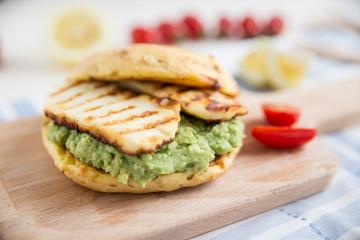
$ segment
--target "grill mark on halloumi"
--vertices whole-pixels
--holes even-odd
[[[112,145],[120,151],[126,154],[135,155],[154,152],[158,148],[174,139],[180,119],[180,104],[176,101],[166,98],[156,98],[124,89],[113,83],[107,83],[103,87],[99,82],[91,81],[67,86],[48,96],[45,103],[45,114],[59,124],[67,126],[68,128],[89,134],[106,144]]]
[[[60,94],[65,91],[80,84],[81,84],[81,82],[78,82],[71,84],[63,88],[62,88],[59,90],[49,95],[51,97],[53,97],[59,94]]]
[[[85,100],[85,101],[75,105],[67,107],[64,109],[69,109],[74,108],[93,101],[107,96],[112,96],[117,94],[120,93],[119,89],[120,88],[116,87],[103,94],[101,94],[97,96],[90,99]],[[139,94],[132,91],[127,91],[126,94],[128,94],[128,96],[124,97],[124,99],[128,99],[130,98],[138,95]],[[123,90],[122,89],[122,93],[125,93]],[[107,84],[103,84],[103,86],[105,85]]]
[[[156,90],[159,90],[168,86],[170,84],[164,83],[160,83],[156,88]]]
[[[125,90],[124,89],[121,93],[127,95],[123,97],[122,96],[122,100],[126,100],[139,95],[139,93],[131,91]],[[110,102],[104,105],[94,106],[96,107],[91,107],[87,109],[84,110],[83,113],[96,110],[106,106],[108,105],[115,104],[116,102],[115,100],[114,102]],[[116,95],[115,92],[111,92],[107,95],[102,97],[110,96],[115,95]],[[98,99],[93,99],[96,100]],[[117,92],[119,93],[121,92]]]
[[[113,114],[115,114],[131,109],[137,107],[135,106],[128,106],[128,107],[115,111],[112,110],[108,111],[108,113],[104,115],[100,116],[90,116],[85,119],[89,120],[93,120],[94,119],[107,117]]]
[[[154,123],[145,124],[142,128],[134,129],[127,129],[119,132],[119,134],[127,134],[135,132],[143,131],[144,129],[149,130],[147,129],[152,129],[162,124],[164,124],[176,119],[175,117],[168,117],[163,120],[159,120]]]
[[[118,88],[115,87],[111,89],[105,93],[101,94],[98,95],[98,96],[88,99],[87,99],[84,101],[78,104],[67,107],[66,109],[69,109],[74,108],[93,101],[110,95],[115,95],[120,92],[119,91]],[[102,84],[101,87],[106,86],[106,84]],[[94,89],[100,88],[98,87]]]
[[[79,97],[84,95],[86,93],[102,87],[107,85],[106,83],[102,83],[98,82],[93,88],[85,90],[86,91],[75,93],[76,94],[69,97],[70,98],[61,101],[56,104],[65,104]],[[66,91],[71,88],[66,87],[58,91],[61,93]],[[83,83],[78,83],[81,84],[85,84]],[[57,93],[55,96],[58,95]]]
[[[190,88],[184,87],[180,87],[175,91],[179,94],[183,92],[187,92],[186,91],[190,90]]]
[[[114,104],[117,102],[110,102],[104,105],[100,105],[95,107],[91,107],[83,111],[83,113],[90,112],[90,111],[94,111],[108,105]]]
[[[156,101],[159,105],[160,106],[165,107],[170,106],[178,102],[176,100],[172,100],[166,97],[164,99],[164,97],[162,98],[157,98]]]
[[[146,111],[138,115],[131,115],[128,117],[124,119],[120,119],[107,122],[106,122],[101,125],[105,126],[109,126],[124,123],[132,120],[138,118],[145,118],[152,115],[156,114],[160,111]]]
[[[102,94],[95,97],[87,100],[78,104],[74,105],[71,106],[66,108],[66,109],[70,109],[73,108],[78,107],[86,103],[92,102],[93,101],[99,99],[108,95],[108,93],[104,93],[106,94]]]
[[[208,93],[204,93],[202,94],[196,95],[190,99],[193,101],[197,101],[201,100],[205,98],[207,98],[211,95]]]
[[[85,93],[79,93],[75,94],[74,96],[72,96],[69,98],[59,102],[56,104],[64,104],[73,100],[78,97],[83,95]]]
[[[225,112],[234,107],[238,107],[237,106],[236,104],[224,104],[215,100],[211,99],[207,99],[206,108],[208,110],[212,112]]]

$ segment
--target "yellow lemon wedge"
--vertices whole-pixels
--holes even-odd
[[[251,53],[247,56],[245,58],[240,64],[241,73],[242,81],[249,85],[249,86],[257,88],[261,88],[266,86],[266,62],[264,57],[262,53],[257,51]]]
[[[266,79],[268,78],[267,69],[267,61],[266,61],[268,53],[268,45],[267,41],[261,39],[256,41],[254,51],[247,55],[240,63],[240,74],[242,81],[252,87],[257,88],[261,88],[265,87],[267,83]]]
[[[48,28],[47,47],[49,53],[55,60],[68,66],[72,66],[81,61],[88,56],[98,52],[110,49],[112,45],[112,36],[109,24],[104,16],[98,11],[89,7],[82,6],[66,7],[59,11],[50,19]]]
[[[275,89],[280,89],[294,87],[298,86],[302,81],[305,75],[311,56],[307,54],[298,52],[286,53],[279,52],[275,51],[269,51],[267,58],[267,65],[268,77],[267,81],[269,86]]]
[[[240,75],[243,82],[254,88],[262,88],[267,86],[274,89],[280,89],[298,86],[304,77],[309,64],[309,62],[312,56],[308,53],[304,52],[281,52],[275,49],[273,49],[268,40],[264,38],[260,38],[256,40],[254,50],[243,59],[240,64]]]

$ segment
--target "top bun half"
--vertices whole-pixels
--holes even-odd
[[[174,46],[168,46],[152,44],[133,44],[122,49],[103,53],[95,55],[87,59],[75,67],[68,78],[69,82],[75,82],[91,80],[110,81],[137,80],[143,81],[160,82],[190,87],[197,88],[204,88],[217,89],[222,93],[231,96],[237,95],[239,91],[237,84],[234,78],[217,64],[212,56],[206,56]]]

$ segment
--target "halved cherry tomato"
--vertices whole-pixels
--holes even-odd
[[[266,117],[268,121],[271,125],[280,126],[290,126],[295,123],[298,119],[300,115],[300,111],[296,108],[295,107],[283,104],[274,104],[268,103],[262,105],[262,108]]]
[[[317,131],[316,129],[308,128],[294,128],[286,127],[264,126],[254,126],[252,129],[252,134],[256,139],[262,143],[271,147],[280,148],[293,148],[298,147],[304,144],[312,139],[316,135]]]

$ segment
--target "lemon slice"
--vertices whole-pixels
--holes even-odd
[[[269,50],[267,58],[267,65],[268,77],[267,81],[269,86],[275,89],[280,89],[298,86],[301,82],[305,75],[311,56],[305,53],[298,52],[288,53],[283,53],[271,50]]]
[[[99,12],[91,8],[82,6],[78,6],[72,7],[65,8],[55,14],[50,21],[48,33],[47,46],[49,54],[56,60],[63,64],[71,66],[74,65],[90,55],[102,51],[110,49],[112,44],[112,38],[109,25],[104,16]]]
[[[261,55],[264,55],[260,52],[256,51],[251,53],[247,56],[245,58],[240,64],[240,73],[242,81],[252,87],[259,88],[265,87],[266,83],[265,78],[266,80],[265,70],[266,72],[266,63],[265,58]]]
[[[281,52],[272,48],[269,42],[266,38],[258,38],[255,43],[255,50],[244,58],[240,65],[240,73],[243,81],[250,86],[257,88],[262,88],[266,86],[275,89],[280,89],[298,86],[301,82],[305,74],[310,61],[313,56],[309,53],[301,51],[293,52]]]
[[[263,38],[258,38],[255,43],[254,51],[247,55],[240,63],[240,75],[243,82],[252,87],[257,88],[264,88],[267,84],[268,73],[267,72],[267,58],[269,47],[268,41]]]

